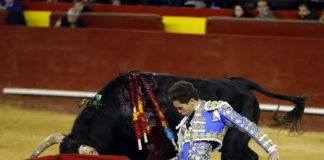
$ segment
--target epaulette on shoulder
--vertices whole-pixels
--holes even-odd
[[[205,106],[204,108],[206,111],[210,111],[218,109],[220,107],[221,107],[222,104],[226,102],[223,101],[208,101]]]

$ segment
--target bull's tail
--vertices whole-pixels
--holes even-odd
[[[290,128],[290,131],[295,132],[298,134],[303,133],[299,131],[300,121],[304,112],[306,102],[308,97],[305,96],[301,97],[296,97],[273,93],[265,89],[258,84],[244,78],[238,77],[234,77],[232,78],[228,78],[231,80],[245,88],[249,90],[254,90],[259,92],[269,97],[277,99],[289,101],[294,103],[295,107],[284,116],[280,118],[277,115],[278,110],[274,113],[273,119],[275,122],[274,126],[279,127],[285,127]]]
[[[61,133],[56,133],[49,135],[46,139],[41,142],[34,151],[31,156],[31,158],[37,157],[46,149],[51,146],[55,144],[61,143],[62,141],[65,137],[66,136]]]

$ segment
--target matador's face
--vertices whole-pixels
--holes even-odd
[[[194,111],[196,103],[194,102],[198,102],[196,100],[192,99],[187,103],[182,103],[179,101],[178,100],[172,101],[173,105],[178,111],[181,115],[186,116],[188,116]]]

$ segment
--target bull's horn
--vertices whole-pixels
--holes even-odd
[[[51,146],[55,144],[61,143],[62,141],[65,137],[66,136],[61,133],[55,133],[48,136],[48,137],[39,144],[32,154],[31,157],[32,158],[39,156],[44,150]]]

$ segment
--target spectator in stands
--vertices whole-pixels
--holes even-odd
[[[24,18],[23,12],[23,8],[21,4],[18,0],[0,0],[1,3],[0,8],[0,9],[7,10],[8,13],[6,18],[5,19],[5,24],[12,25],[26,25],[25,16]]]
[[[244,5],[236,4],[233,9],[233,17],[238,18],[243,18],[252,17],[246,10],[243,6]]]
[[[315,20],[317,19],[316,15],[316,11],[310,9],[308,5],[303,3],[299,5],[298,10],[298,19],[303,20]]]
[[[259,0],[257,3],[257,9],[259,13],[259,15],[255,18],[266,18],[271,19],[272,17],[272,19],[276,18],[276,17],[268,5],[267,1],[265,0]]]
[[[115,6],[117,6],[121,5],[121,0],[112,0],[112,3],[111,4]]]
[[[201,8],[205,8],[207,7],[207,3],[203,0],[186,0],[184,4],[185,7]]]
[[[209,8],[212,9],[218,9],[222,8],[222,3],[218,0],[210,0],[210,3]]]
[[[319,19],[319,21],[324,22],[324,8]]]
[[[81,13],[86,12],[92,12],[92,10],[87,6],[85,1],[83,0],[74,0],[73,7],[75,9]]]
[[[74,8],[70,8],[67,13],[67,15],[63,17],[56,22],[55,27],[65,27],[76,28],[85,27],[85,25],[83,21],[81,20],[79,16],[80,16],[80,12]]]

